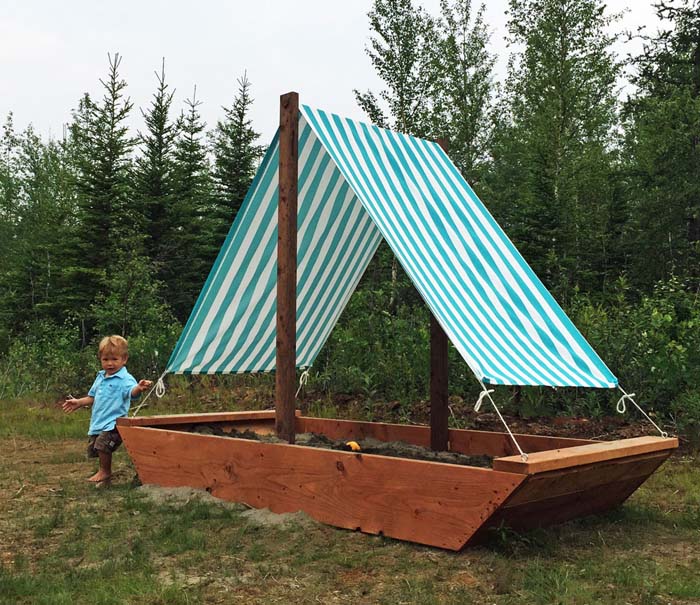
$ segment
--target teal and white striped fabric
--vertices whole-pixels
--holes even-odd
[[[297,320],[297,367],[311,365],[347,302],[383,236],[461,355],[479,379],[487,384],[616,387],[618,382],[545,288],[438,145],[304,106],[300,110]],[[166,369],[178,373],[255,372],[275,369],[275,305],[278,143],[275,136]]]

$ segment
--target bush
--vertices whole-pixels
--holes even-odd
[[[407,402],[426,396],[428,381],[428,313],[424,306],[419,307],[399,306],[395,314],[387,312],[389,295],[379,290],[362,290],[354,293],[341,318],[318,357],[316,365],[317,372],[313,373],[311,385],[335,392],[352,394],[367,400],[378,398]]]
[[[50,321],[39,321],[29,325],[21,338],[14,337],[7,353],[0,361],[0,399],[40,394],[58,398],[71,394],[78,396],[85,388],[85,383],[91,384],[98,366],[96,356],[93,351],[79,348],[80,334],[78,328],[69,324],[58,325]]]
[[[84,349],[80,345],[80,330],[69,323],[58,325],[49,321],[41,321],[30,324],[22,336],[14,338],[7,354],[0,359],[0,399],[32,395],[48,396],[52,398],[62,398],[70,394],[78,397],[86,394],[100,366],[97,356],[98,337]],[[172,323],[151,332],[139,334],[129,339],[129,371],[137,378],[157,378],[163,371],[169,355],[174,346],[180,331],[179,325]]]
[[[678,280],[672,279],[666,282],[658,284],[652,293],[638,298],[623,279],[619,282],[614,295],[604,303],[595,303],[588,297],[579,295],[574,300],[570,313],[574,322],[618,378],[627,391],[636,393],[638,402],[647,410],[668,417],[678,399],[686,392],[700,392],[700,308],[696,295],[686,290]],[[611,412],[616,397],[601,393],[598,400],[605,411]]]

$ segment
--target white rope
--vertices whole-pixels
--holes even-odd
[[[484,398],[490,395],[490,393],[496,392],[492,389],[488,390],[483,390],[480,394],[478,399],[474,406],[474,411],[478,413],[479,412]],[[483,383],[482,386],[483,388]]]
[[[143,399],[134,411],[130,417],[135,417],[141,409],[145,405],[146,401],[151,394],[155,391],[155,393],[158,398],[162,398],[165,393],[166,389],[163,379],[167,372],[166,371],[159,377],[155,384]]]
[[[298,396],[303,387],[307,384],[309,376],[310,368],[311,367],[309,367],[302,372],[299,379],[299,386],[297,390],[295,395],[295,399],[299,397]]]
[[[474,407],[474,411],[478,412],[485,397],[489,399],[502,423],[505,427],[509,435],[520,454],[523,461],[528,461],[528,455],[523,451],[495,403],[491,395],[495,391],[492,389],[487,389],[482,381],[480,379],[480,383],[482,387],[482,391]]]
[[[629,394],[618,384],[618,389],[624,394],[618,401],[616,405],[616,411],[621,414],[626,413],[626,401],[630,401],[659,432],[663,438],[668,437],[668,433],[662,430],[640,406],[636,402],[633,398],[637,395],[634,393]]]
[[[163,376],[161,376],[156,383],[155,388],[155,393],[156,395],[159,399],[163,397],[165,393],[166,389],[165,385],[163,379],[162,381]]]

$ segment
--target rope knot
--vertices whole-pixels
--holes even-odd
[[[294,397],[297,398],[299,394],[303,387],[307,384],[309,376],[310,371],[310,367],[309,367],[302,372],[299,378],[299,386]]]
[[[157,381],[155,387],[155,393],[158,398],[162,398],[165,395],[166,389],[163,379],[162,375]]]
[[[616,407],[617,412],[621,414],[626,411],[626,400],[629,400],[643,415],[659,432],[663,438],[668,437],[668,433],[660,428],[654,421],[637,403],[633,398],[636,393],[629,394],[618,384],[618,389],[624,394],[618,401]]]
[[[479,412],[484,398],[489,396],[492,393],[496,391],[493,389],[484,389],[480,394],[474,406],[474,411],[478,413]]]
[[[626,411],[626,405],[625,401],[628,400],[634,404],[633,398],[637,395],[634,393],[628,394],[624,393],[618,401],[616,405],[616,411],[620,414],[624,414]]]

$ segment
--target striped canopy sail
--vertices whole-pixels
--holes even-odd
[[[311,366],[383,237],[388,243],[431,310],[476,377],[487,384],[616,387],[617,380],[551,296],[439,145],[303,106],[299,115],[297,332],[297,367]],[[275,135],[168,364],[167,371],[178,373],[226,373],[270,371],[275,368],[276,258],[279,144]]]

